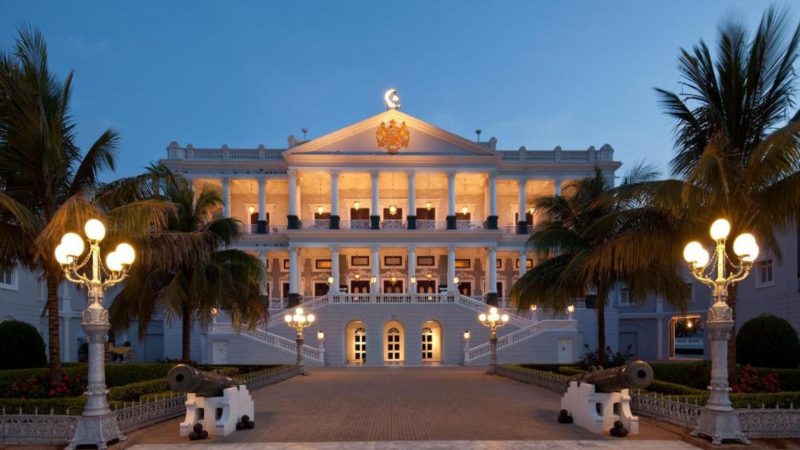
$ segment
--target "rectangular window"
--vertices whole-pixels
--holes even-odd
[[[434,256],[417,256],[417,266],[420,267],[435,267],[436,263],[435,258]]]
[[[768,260],[763,260],[756,263],[757,269],[757,287],[766,287],[774,285],[774,280],[773,263],[772,259],[766,259]]]
[[[388,255],[384,256],[384,267],[402,267],[403,265],[403,260],[402,256],[393,256]]]
[[[632,302],[630,296],[630,290],[628,286],[624,284],[620,286],[619,295],[619,306],[632,306]]]
[[[6,269],[4,270],[0,270],[0,288],[4,289],[13,290],[18,290],[17,273],[16,269]]]
[[[332,267],[332,263],[331,259],[316,259],[315,262],[315,269],[320,270],[330,270]]]
[[[472,259],[469,258],[465,259],[456,259],[455,262],[455,268],[458,269],[470,269],[471,267],[471,260]]]
[[[351,256],[350,265],[352,267],[369,267],[370,263],[369,256],[363,256],[353,255]]]

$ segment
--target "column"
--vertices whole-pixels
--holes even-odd
[[[455,262],[456,257],[455,246],[448,246],[447,265],[447,289],[449,293],[453,293],[457,292],[457,287],[454,282],[454,279],[456,275]]]
[[[287,171],[288,175],[288,214],[287,216],[289,229],[299,229],[300,227],[298,214],[297,193],[298,189],[297,182],[297,172],[294,168]]]
[[[333,280],[330,287],[330,291],[335,294],[339,294],[340,280],[339,251],[339,246],[331,246],[331,276]]]
[[[265,177],[256,180],[258,187],[258,208],[257,231],[258,234],[267,234],[266,211],[266,185],[267,181]]]
[[[448,171],[447,174],[448,202],[448,207],[446,221],[447,219],[447,230],[456,230],[455,205],[455,171]]]
[[[223,209],[223,213],[224,217],[229,218],[231,217],[231,205],[230,182],[230,178],[226,176],[222,178],[222,193]]]
[[[495,230],[498,229],[497,200],[496,178],[496,174],[492,172],[488,177],[488,195],[489,199],[487,223],[487,228]]]
[[[380,227],[379,195],[379,188],[378,184],[379,178],[379,172],[375,171],[371,173],[371,214],[370,218],[371,224],[371,229],[379,229]]]
[[[415,178],[416,172],[414,171],[407,171],[408,179],[408,203],[407,226],[408,229],[416,229],[416,193],[415,191],[416,187]]]
[[[260,295],[267,296],[268,294],[267,289],[268,275],[269,277],[268,266],[268,254],[266,250],[262,250],[258,252],[258,258],[262,263],[264,267],[264,271],[259,279],[259,291]]]
[[[372,250],[371,260],[372,272],[372,277],[375,281],[370,288],[370,292],[376,294],[381,292],[380,268],[379,253],[379,246],[373,246],[371,250]]]
[[[520,278],[526,274],[527,270],[527,248],[523,246],[520,250],[519,253],[520,260],[519,275]]]
[[[289,250],[289,282],[290,282],[288,299],[289,303],[288,307],[293,307],[299,304],[301,299],[300,288],[300,274],[301,268],[299,264],[298,252],[298,248],[290,245]]]
[[[497,269],[496,262],[497,258],[496,247],[489,247],[487,253],[486,269],[487,271],[487,288],[485,298],[486,303],[490,305],[497,305],[498,301],[497,284]]]
[[[331,206],[330,229],[339,229],[340,220],[339,207],[339,171],[335,170],[330,172],[331,180]]]
[[[554,195],[558,196],[561,195],[561,188],[562,180],[560,177],[554,179]]]
[[[519,201],[519,215],[517,225],[517,234],[527,234],[526,207],[526,189],[527,179],[521,177],[518,181]]]
[[[416,283],[411,283],[412,279],[416,279],[416,247],[412,246],[408,246],[407,249],[408,253],[407,254],[407,293],[416,293]]]

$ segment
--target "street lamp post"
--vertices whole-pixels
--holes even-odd
[[[127,277],[129,268],[135,258],[135,252],[132,246],[126,243],[120,243],[113,252],[106,255],[105,264],[101,260],[100,242],[105,238],[106,230],[102,222],[96,219],[89,219],[85,225],[84,229],[89,245],[89,252],[82,258],[85,248],[84,238],[75,233],[65,233],[55,251],[55,258],[62,267],[66,279],[87,289],[88,297],[88,304],[82,315],[81,326],[88,339],[88,372],[87,401],[82,415],[77,422],[75,433],[67,448],[72,450],[79,445],[95,445],[99,448],[106,448],[107,442],[114,439],[125,440],[124,436],[118,427],[116,416],[110,410],[107,399],[107,389],[105,381],[105,347],[110,327],[107,309],[103,306],[104,293],[107,289],[121,282]]]
[[[297,360],[296,365],[301,369],[301,375],[309,375],[305,370],[302,349],[304,342],[303,330],[311,326],[315,320],[315,314],[309,314],[306,315],[302,307],[297,307],[294,312],[294,314],[286,314],[284,318],[286,323],[297,331],[296,339],[297,355]]]
[[[497,328],[503,326],[508,322],[509,318],[508,314],[499,314],[497,307],[491,307],[488,315],[483,313],[479,314],[479,320],[482,324],[490,329],[490,350],[491,348],[489,367],[486,373],[489,374],[496,374],[497,360]]]
[[[710,332],[711,370],[710,397],[700,416],[697,427],[691,434],[709,436],[714,444],[719,445],[724,440],[734,440],[749,444],[750,442],[741,430],[738,414],[733,408],[729,398],[729,386],[727,360],[727,344],[734,325],[733,312],[727,303],[728,287],[746,278],[759,251],[756,241],[752,234],[746,233],[740,235],[734,240],[733,249],[739,259],[738,263],[728,259],[726,253],[726,241],[730,232],[730,223],[724,219],[718,219],[711,225],[710,234],[716,245],[713,260],[708,252],[699,242],[693,241],[686,245],[683,255],[694,278],[711,287],[713,303],[708,310],[708,318],[704,327]],[[733,265],[726,275],[726,261]]]

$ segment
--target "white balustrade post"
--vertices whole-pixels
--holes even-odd
[[[526,274],[527,272],[527,248],[523,246],[520,250],[519,253],[520,264],[519,271],[519,276],[520,278]]]

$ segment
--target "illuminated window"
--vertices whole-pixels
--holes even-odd
[[[362,362],[362,363],[366,361],[366,333],[364,328],[357,328],[354,333],[354,358],[356,362]]]
[[[387,342],[386,355],[386,359],[389,361],[401,361],[401,355],[400,332],[398,328],[393,327],[388,330],[386,342]]]
[[[633,304],[630,297],[630,290],[628,286],[622,283],[619,290],[619,306],[632,306]]]
[[[433,345],[433,333],[431,329],[427,327],[422,329],[422,357],[423,361],[432,361],[434,357]]]

